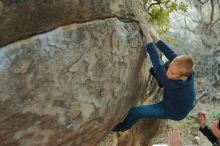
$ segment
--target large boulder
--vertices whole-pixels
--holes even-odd
[[[0,3],[0,40],[0,47],[9,43],[22,39],[27,38],[33,35],[45,32],[53,29],[59,26],[74,23],[80,23],[100,19],[100,20],[109,18],[116,17],[123,19],[130,18],[134,18],[137,16],[137,12],[141,10],[143,13],[143,9],[144,8],[140,7],[140,2],[137,0],[134,1],[130,0],[75,0],[21,0],[17,1],[13,0],[1,0]]]
[[[6,45],[0,49],[0,146],[7,146],[92,146],[97,145],[126,114],[131,107],[136,105],[140,97],[158,94],[152,89],[147,90],[152,84],[152,78],[148,76],[149,59],[145,57],[144,45],[141,38],[139,26],[135,20],[139,20],[144,18],[141,4],[138,0],[130,1],[123,0],[117,1],[100,0],[86,1],[73,0],[57,1],[48,0],[48,1],[3,1],[0,1],[0,19],[2,23],[0,25],[0,46]],[[134,131],[126,136],[116,136],[121,142],[111,145],[123,145],[128,136],[145,134],[141,137],[136,145],[146,145],[155,132],[154,130],[158,127],[154,120],[150,125],[156,124],[151,129],[152,132],[143,128],[138,131]],[[148,133],[149,137],[143,138]],[[135,141],[135,137],[131,140]]]

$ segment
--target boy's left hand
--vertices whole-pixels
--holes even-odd
[[[146,25],[144,23],[140,23],[140,27],[142,32],[145,37],[146,43],[148,44],[153,42],[153,39],[151,37],[150,32]]]

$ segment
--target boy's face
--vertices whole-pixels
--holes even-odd
[[[173,80],[180,80],[182,76],[181,75],[179,68],[177,67],[178,66],[174,64],[176,63],[170,63],[169,67],[166,72],[166,74],[168,78],[168,79]]]

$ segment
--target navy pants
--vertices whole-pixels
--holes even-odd
[[[122,123],[119,123],[112,131],[116,132],[121,131],[125,131],[131,128],[139,119],[144,118],[153,118],[166,119],[164,115],[165,115],[165,112],[162,101],[158,103],[149,105],[143,105],[135,107],[131,109],[130,110],[127,116]]]

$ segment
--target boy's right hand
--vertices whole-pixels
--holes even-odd
[[[151,30],[150,33],[152,38],[155,44],[156,43],[160,40],[160,38],[158,34],[155,30],[155,28],[154,30],[151,26]]]
[[[200,127],[203,129],[206,125],[207,121],[207,117],[205,112],[199,112],[198,114]]]

